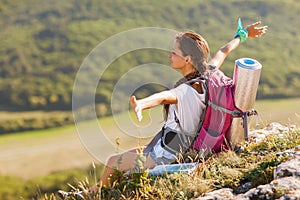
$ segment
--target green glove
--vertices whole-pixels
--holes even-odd
[[[246,40],[248,37],[248,31],[247,29],[243,29],[241,20],[239,17],[238,22],[237,31],[234,37],[234,38],[239,37],[240,37],[241,42],[247,41]]]

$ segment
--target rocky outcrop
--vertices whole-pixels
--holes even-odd
[[[271,182],[265,185],[261,185],[255,188],[253,188],[242,194],[236,195],[234,194],[232,189],[226,188],[207,193],[202,197],[197,198],[197,200],[255,200],[259,199],[264,200],[268,200],[266,199],[272,200],[276,199],[283,200],[296,200],[300,199],[300,157],[291,160],[285,163],[280,164],[275,170],[274,174],[276,178]]]
[[[274,180],[267,184],[263,185],[253,188],[251,183],[246,183],[238,188],[239,194],[235,194],[232,189],[228,188],[224,188],[207,193],[203,196],[196,199],[199,200],[276,200],[274,199],[283,200],[300,200],[300,146],[295,147],[295,148],[282,152],[277,153],[278,156],[285,155],[289,156],[289,160],[277,166],[274,171]],[[267,135],[272,134],[284,134],[284,132],[289,131],[292,127],[285,127],[277,123],[272,123],[267,127],[261,130],[253,131],[249,133],[252,142],[259,142],[263,140]]]

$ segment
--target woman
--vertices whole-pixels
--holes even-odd
[[[239,43],[247,38],[244,33],[248,31],[248,37],[253,38],[259,37],[267,31],[267,27],[256,27],[262,23],[259,21],[246,27],[246,30],[239,27],[234,39],[219,49],[209,62],[208,60],[210,52],[208,44],[204,38],[200,35],[192,32],[187,32],[179,33],[176,37],[173,46],[172,51],[169,56],[172,68],[180,71],[184,77],[175,84],[173,89],[157,93],[143,99],[137,100],[135,96],[131,96],[130,103],[132,108],[139,122],[143,119],[142,111],[164,103],[166,113],[165,124],[162,131],[158,133],[150,143],[144,150],[143,153],[146,158],[143,164],[145,169],[154,167],[160,164],[169,164],[176,160],[179,153],[188,149],[191,143],[190,139],[194,137],[199,127],[201,114],[205,108],[205,89],[201,82],[196,82],[190,85],[184,83],[189,80],[205,75],[211,67],[215,68],[219,68],[228,54],[238,47]],[[115,168],[122,171],[127,171],[134,168],[135,161],[139,155],[139,147],[138,148],[110,157],[107,164],[101,179],[101,185],[109,186],[108,179],[113,173]],[[179,132],[182,137],[176,138]],[[170,138],[166,138],[166,135],[170,135]],[[173,145],[174,148],[168,148]],[[167,132],[173,134],[165,134]]]
[[[183,83],[189,80],[202,76],[209,70],[209,65],[215,68],[219,68],[228,54],[238,47],[241,40],[245,40],[244,36],[239,35],[239,27],[235,38],[219,49],[209,62],[208,61],[210,51],[207,42],[201,35],[191,32],[178,33],[173,45],[172,51],[169,56],[172,68],[181,71],[183,78],[178,81],[173,89],[157,93],[143,99],[137,100],[135,96],[131,97],[130,102],[131,106],[135,113],[139,122],[143,119],[142,111],[164,103],[167,115],[164,129],[169,129],[176,133],[180,132],[185,134],[187,137],[182,139],[188,143],[186,146],[189,148],[189,139],[194,137],[198,129],[201,114],[205,108],[204,100],[205,94],[205,89],[200,82],[192,83],[192,87]],[[171,163],[177,159],[177,152],[173,152],[162,143],[163,132],[161,130],[144,150],[143,154],[147,157],[144,166],[145,169],[154,167],[162,163],[166,164]],[[112,167],[115,167],[122,171],[127,171],[133,169],[135,161],[138,155],[138,148],[116,155],[109,158],[104,172],[101,179],[102,184],[107,186],[107,181],[109,177],[114,171]],[[268,26],[258,27],[262,21],[258,21],[246,27],[243,31],[247,30],[249,38],[255,38],[265,34]],[[186,148],[183,143],[182,152]],[[123,162],[119,163],[120,157]]]

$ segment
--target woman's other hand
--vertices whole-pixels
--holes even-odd
[[[246,28],[248,32],[248,37],[255,38],[259,37],[266,33],[267,29],[268,31],[268,26],[257,27],[261,24],[261,21],[258,21],[252,24],[247,26]]]
[[[138,101],[137,101],[135,96],[131,96],[130,103],[131,106],[136,115],[137,118],[139,122],[141,121],[143,117],[142,114],[142,110],[141,106],[140,106]]]

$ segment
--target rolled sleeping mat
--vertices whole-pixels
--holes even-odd
[[[258,61],[250,58],[241,58],[236,60],[234,69],[233,78],[233,83],[235,88],[235,92],[234,97],[236,106],[244,112],[252,110],[254,107],[260,77],[262,66]],[[239,118],[234,118],[232,123],[231,130],[230,143],[232,147],[238,146],[245,142],[244,124],[249,128],[247,124],[243,123],[243,119]]]

